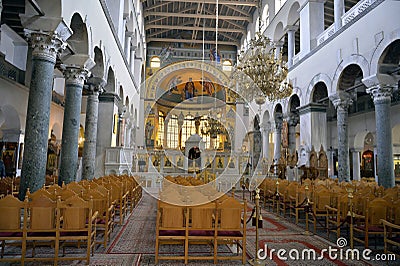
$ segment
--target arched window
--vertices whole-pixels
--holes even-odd
[[[172,115],[169,119],[168,121],[167,130],[167,146],[170,148],[174,148],[172,149],[178,148],[178,133],[179,135],[178,128],[178,119],[176,115]]]
[[[151,58],[150,65],[151,68],[159,68],[160,66],[160,58],[157,56],[155,56]]]
[[[165,118],[163,113],[161,112],[159,112],[158,117],[158,146],[160,146],[164,145],[164,122]]]
[[[223,71],[231,71],[232,67],[232,62],[229,60],[224,60],[223,63]]]
[[[265,31],[265,30],[268,26],[270,22],[269,19],[269,8],[268,4],[266,4],[263,9],[262,18],[263,25],[262,26],[262,30]]]
[[[191,115],[187,115],[185,118],[182,128],[181,146],[184,146],[186,141],[191,135],[195,133],[195,120],[193,116]]]

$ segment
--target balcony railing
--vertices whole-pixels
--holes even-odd
[[[347,12],[343,15],[341,19],[342,21],[342,26],[343,26],[349,23],[359,15],[362,13],[377,0],[364,0],[359,2],[355,5]],[[317,37],[317,46],[321,45],[324,42],[331,36],[335,33],[335,31],[334,24],[333,24],[329,27]]]

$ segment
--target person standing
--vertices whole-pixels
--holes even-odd
[[[0,157],[0,178],[4,178],[6,177],[5,166],[3,161]]]

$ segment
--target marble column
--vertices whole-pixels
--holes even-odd
[[[299,26],[293,25],[288,25],[285,29],[287,33],[288,39],[288,59],[287,64],[288,62],[288,67],[291,67],[293,64],[293,58],[295,54],[295,32],[297,31],[298,27]]]
[[[127,31],[126,33],[125,31],[125,42],[124,51],[127,62],[130,63],[131,48],[131,44],[132,36],[133,32],[131,32]]]
[[[362,82],[368,87],[367,92],[372,95],[375,107],[376,133],[377,155],[377,168],[378,184],[388,188],[395,186],[393,156],[392,133],[391,124],[391,113],[390,109],[391,105],[391,99],[393,88],[398,84],[392,76],[381,74],[383,75],[375,75],[362,80]]]
[[[349,94],[345,92],[340,91],[336,94],[329,97],[337,110],[337,115],[338,147],[338,176],[339,182],[346,181],[346,182],[350,181],[350,166],[349,153],[348,130],[348,109],[352,102]]]
[[[279,58],[281,52],[283,47],[284,43],[283,41],[279,41],[275,43],[275,58]]]
[[[275,134],[274,153],[274,163],[277,164],[281,155],[281,137],[282,127],[283,121],[281,117],[276,117],[275,120]]]
[[[130,61],[129,59],[130,65],[130,69],[132,74],[136,73],[134,72],[135,70],[135,53],[136,47],[132,46],[131,45],[130,56]]]
[[[24,151],[19,194],[19,199],[24,199],[27,187],[33,192],[43,187],[45,182],[47,155],[49,128],[50,112],[50,108],[52,92],[54,67],[56,62],[56,57],[65,46],[63,41],[56,34],[48,34],[41,32],[32,32],[29,37],[33,48],[32,53],[32,77],[30,82],[30,86],[27,111],[24,142],[25,146]]]
[[[360,150],[354,150],[352,151],[353,169],[353,180],[357,180],[357,181],[361,180],[360,165]]]
[[[92,78],[88,80],[89,86],[87,100],[86,114],[85,125],[85,138],[83,151],[82,166],[82,179],[86,180],[90,180],[94,178],[95,168],[96,150],[97,134],[98,116],[99,94],[103,89],[105,82],[102,78],[100,79]]]
[[[290,115],[288,121],[288,146],[290,154],[293,155],[296,150],[296,127],[299,122],[300,119],[298,114],[293,113],[291,114]]]
[[[267,161],[269,158],[269,138],[270,126],[269,121],[267,124],[263,124],[261,125],[262,141],[262,155]]]
[[[76,176],[78,167],[78,143],[80,124],[80,119],[81,105],[83,85],[88,73],[87,69],[77,66],[65,66],[63,70],[66,81],[65,82],[65,103],[63,125],[61,153],[60,173],[57,184],[62,185],[63,182],[67,184],[76,180]]]
[[[334,0],[334,22],[335,32],[339,30],[342,26],[342,20],[341,18],[344,14],[345,8],[344,4],[344,0]]]

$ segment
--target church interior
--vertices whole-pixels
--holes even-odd
[[[0,0],[0,265],[316,265],[397,265],[400,258],[400,28],[395,19],[400,11],[400,0],[186,0]]]

